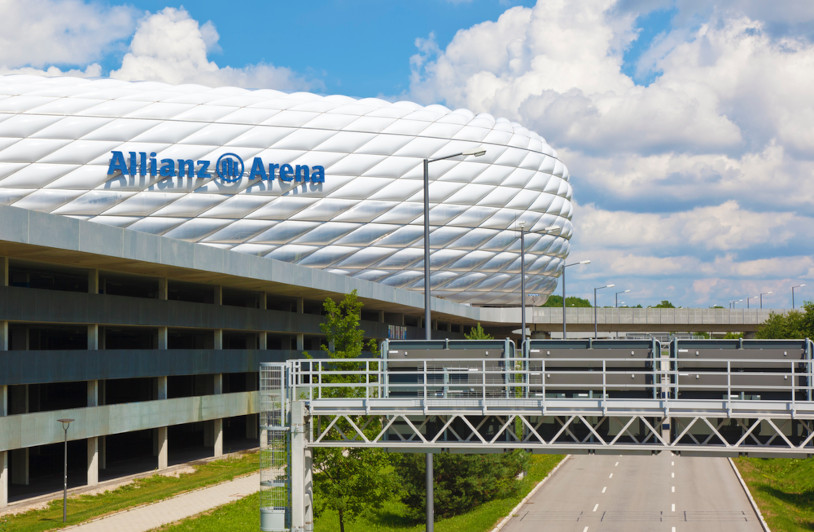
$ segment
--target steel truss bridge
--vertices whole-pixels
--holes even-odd
[[[305,530],[310,516],[310,451],[319,447],[376,447],[405,452],[500,452],[517,448],[542,453],[654,453],[662,451],[709,456],[749,455],[799,457],[814,455],[813,342],[806,340],[676,340],[666,345],[653,340],[530,340],[518,350],[511,341],[432,340],[428,341],[384,341],[381,358],[344,360],[296,360],[261,366],[261,452],[261,513],[263,530]],[[285,500],[291,504],[286,523],[280,521]]]

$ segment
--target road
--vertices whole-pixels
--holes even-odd
[[[761,525],[727,460],[723,458],[673,456],[669,452],[657,455],[637,456],[601,455],[573,455],[517,512],[500,532],[592,532],[596,531],[653,532],[717,532],[724,530],[735,532],[763,532]]]

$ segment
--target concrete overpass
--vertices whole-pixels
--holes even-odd
[[[629,333],[633,332],[656,333],[686,332],[743,333],[747,337],[752,336],[769,317],[771,313],[786,312],[782,310],[762,309],[634,308],[596,308],[597,329],[601,333]],[[534,333],[561,337],[562,327],[562,308],[550,307],[528,307],[526,315],[527,327]],[[568,333],[592,333],[594,329],[594,309],[589,307],[568,307],[565,312]],[[514,309],[518,315],[516,323],[520,322],[520,309]],[[500,327],[500,322],[492,324]]]

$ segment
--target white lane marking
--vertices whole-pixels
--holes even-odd
[[[619,464],[619,462],[617,461],[614,466],[615,467],[617,467]]]
[[[676,528],[674,525],[671,530],[671,532],[676,532]]]
[[[606,485],[605,487],[602,488],[602,494],[605,494],[607,489]]]
[[[675,462],[673,461],[671,461],[671,467],[674,467]]]
[[[671,492],[674,493],[675,493],[675,486],[671,486]]]
[[[675,478],[675,474],[673,471],[671,474],[671,478]]]
[[[674,502],[671,506],[671,511],[674,512],[675,512],[675,506]]]
[[[596,504],[595,505],[593,509],[593,512],[596,512],[598,508],[599,504],[598,503]]]
[[[589,527],[587,526],[585,526],[583,530],[583,532],[588,532]],[[673,532],[675,532],[674,529]]]
[[[609,478],[613,478],[613,473],[610,473],[608,478],[611,479]]]

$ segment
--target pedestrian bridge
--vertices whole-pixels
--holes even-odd
[[[273,508],[272,495],[290,480],[292,506],[301,503],[310,469],[308,454],[317,447],[378,447],[404,452],[496,452],[517,449],[546,453],[651,453],[666,451],[684,454],[716,456],[741,455],[803,457],[814,455],[814,392],[812,364],[814,345],[811,340],[674,340],[666,345],[654,340],[529,340],[519,349],[509,340],[470,341],[464,340],[384,341],[381,358],[342,360],[296,360],[261,366],[261,428],[267,439],[260,445],[266,456],[261,476],[265,486],[262,507]]]

